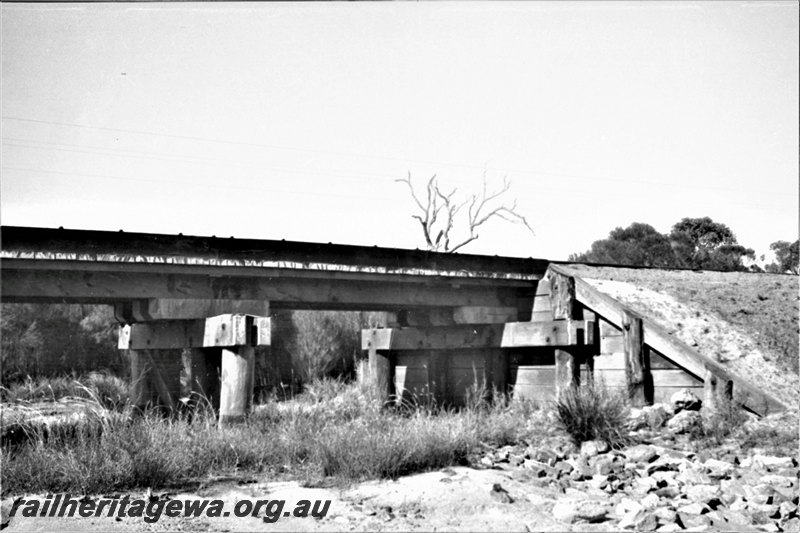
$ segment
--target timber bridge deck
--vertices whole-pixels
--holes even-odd
[[[438,401],[457,403],[476,381],[490,389],[536,398],[552,398],[565,388],[600,373],[610,386],[625,387],[636,404],[662,399],[678,387],[704,388],[706,406],[714,406],[719,396],[737,397],[756,413],[784,406],[613,298],[594,289],[562,263],[542,260],[299,242],[3,226],[0,255],[0,299],[4,302],[86,303],[111,304],[121,325],[119,348],[130,351],[134,401],[139,405],[156,402],[174,408],[182,370],[189,375],[193,391],[211,396],[219,406],[221,422],[240,420],[250,409],[253,387],[254,348],[271,344],[270,309],[380,310],[393,313],[390,328],[363,331],[362,342],[372,379],[383,396],[428,395]]]

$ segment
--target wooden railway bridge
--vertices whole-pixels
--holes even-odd
[[[473,383],[525,397],[550,398],[569,386],[601,373],[609,386],[626,387],[636,403],[653,402],[684,386],[704,389],[706,404],[713,406],[719,395],[738,396],[755,412],[782,407],[778,402],[664,331],[658,325],[588,285],[565,264],[543,260],[440,253],[383,248],[279,241],[3,226],[0,256],[0,297],[3,302],[93,303],[113,305],[121,325],[119,347],[129,351],[132,368],[132,398],[140,407],[152,401],[174,407],[182,370],[189,376],[193,392],[218,391],[221,424],[245,418],[252,402],[255,347],[270,345],[270,311],[277,309],[376,310],[392,312],[392,327],[362,331],[362,345],[375,386],[386,399],[411,394],[429,395],[437,401],[457,403]]]

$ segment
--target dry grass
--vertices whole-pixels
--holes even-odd
[[[555,402],[554,407],[560,423],[576,444],[597,439],[606,441],[612,448],[621,448],[630,443],[625,426],[629,412],[629,406],[623,393],[610,390],[602,383],[591,383],[576,387],[571,387],[560,396]]]
[[[128,403],[129,387],[127,382],[121,378],[107,373],[93,372],[83,377],[67,376],[52,378],[43,378],[33,379],[29,377],[24,381],[12,384],[7,387],[0,387],[0,396],[3,402],[14,403],[27,403],[47,401],[53,402],[66,398],[79,398],[96,400],[104,407],[110,409],[121,408]]]
[[[767,455],[784,456],[796,456],[800,447],[800,419],[796,408],[763,417],[757,417],[746,412],[738,402],[722,402],[715,414],[704,419],[702,426],[693,430],[690,440],[696,450],[707,450],[733,443],[744,453],[756,449]]]
[[[65,491],[91,493],[149,487],[154,489],[219,475],[266,473],[298,479],[311,483],[330,476],[341,483],[371,478],[393,477],[463,463],[480,445],[500,445],[531,438],[530,408],[503,403],[479,405],[459,411],[428,409],[411,410],[382,410],[368,391],[340,381],[313,382],[305,393],[288,402],[273,402],[257,408],[246,424],[218,429],[213,413],[204,410],[191,417],[165,418],[152,411],[136,417],[130,408],[110,412],[97,403],[95,411],[82,418],[54,426],[31,424],[24,428],[25,438],[15,443],[5,442],[2,451],[2,486],[5,494],[45,491]]]

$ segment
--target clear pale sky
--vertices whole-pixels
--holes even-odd
[[[772,241],[798,238],[798,2],[535,3],[115,4],[2,4],[2,224],[335,242],[412,248],[424,245],[406,188],[393,180],[411,174],[420,186],[432,174],[466,194],[479,189],[484,171],[492,185],[508,176],[520,210],[536,233],[501,222],[488,226],[464,252],[561,259],[582,250],[617,226],[643,221],[666,233],[680,218],[706,216],[729,225],[742,243],[764,254]]]

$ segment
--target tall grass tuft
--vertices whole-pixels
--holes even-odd
[[[473,429],[466,418],[452,413],[433,414],[429,412],[421,411],[408,417],[396,414],[375,414],[352,420],[345,424],[334,426],[319,436],[315,450],[316,458],[325,476],[334,476],[354,480],[373,478],[394,478],[409,473],[434,469],[454,464],[464,459],[476,443]]]
[[[631,441],[625,430],[625,423],[630,409],[623,391],[613,392],[601,382],[597,382],[569,388],[556,400],[554,406],[558,421],[576,444],[595,439],[600,439],[607,442],[614,448],[622,448]]]

